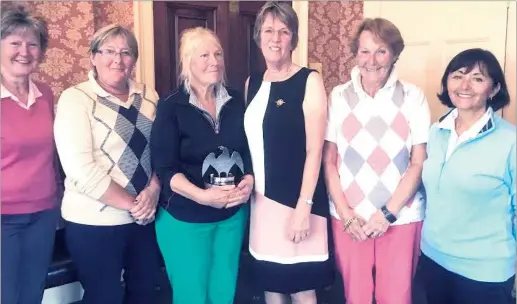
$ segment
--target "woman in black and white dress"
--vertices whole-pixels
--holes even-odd
[[[250,147],[255,175],[255,191],[251,206],[250,243],[250,253],[254,259],[253,276],[264,291],[267,303],[283,303],[285,294],[289,294],[296,303],[316,303],[315,289],[326,287],[333,282],[333,265],[329,258],[329,236],[328,225],[329,213],[328,200],[321,163],[326,120],[326,96],[321,75],[314,71],[295,65],[290,58],[297,43],[298,18],[289,5],[268,2],[261,10],[256,20],[254,37],[265,58],[267,69],[264,73],[250,75],[246,83],[246,94],[248,106],[245,116],[245,128]]]

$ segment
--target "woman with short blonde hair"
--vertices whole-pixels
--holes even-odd
[[[153,164],[161,183],[161,205],[156,218],[157,238],[173,290],[173,304],[222,304],[233,303],[237,280],[240,253],[248,214],[247,202],[254,184],[248,146],[243,126],[244,102],[241,94],[224,86],[224,55],[218,38],[211,30],[200,27],[186,30],[180,39],[181,81],[179,88],[160,101],[152,133],[151,143]]]
[[[66,176],[65,185],[66,189],[62,204],[62,214],[66,222],[66,243],[77,270],[79,281],[84,289],[83,304],[121,304],[124,300],[133,304],[156,303],[155,287],[160,273],[160,260],[153,220],[160,190],[158,179],[153,173],[150,156],[150,134],[156,111],[158,97],[156,92],[144,84],[134,82],[131,77],[138,55],[138,47],[135,37],[128,29],[113,23],[98,30],[92,38],[89,49],[92,68],[86,81],[66,89],[59,98],[54,132],[58,151]],[[127,296],[120,285],[120,276],[123,269]]]

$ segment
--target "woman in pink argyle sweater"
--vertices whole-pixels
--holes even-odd
[[[330,207],[333,218],[333,229],[337,266],[343,277],[345,293],[347,304],[370,304],[374,296],[378,304],[411,304],[411,283],[416,264],[424,206],[424,197],[420,190],[422,166],[426,156],[426,145],[430,120],[429,108],[426,98],[420,89],[399,79],[394,66],[404,47],[404,42],[398,29],[388,20],[377,18],[364,20],[351,43],[351,49],[356,59],[356,64],[351,73],[351,81],[333,88],[329,102],[328,121],[324,158],[327,187],[331,197]],[[375,268],[375,281],[372,274]]]

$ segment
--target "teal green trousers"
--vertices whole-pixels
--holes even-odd
[[[156,233],[159,246],[165,262],[167,274],[173,290],[173,304],[233,304],[237,281],[240,254],[248,215],[248,206],[244,205],[233,217],[223,221],[212,223],[190,223],[177,220],[162,208],[159,209],[156,220]]]

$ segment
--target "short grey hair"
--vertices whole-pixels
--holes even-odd
[[[117,36],[120,36],[125,38],[128,46],[136,61],[139,55],[138,48],[138,43],[136,38],[132,31],[121,25],[117,24],[111,24],[101,28],[96,32],[95,32],[90,42],[89,49],[89,53],[93,55],[98,52],[100,47],[108,40]]]
[[[25,6],[19,4],[7,3],[3,3],[1,7],[2,9],[0,26],[1,38],[2,40],[11,35],[19,33],[28,30],[32,31],[39,40],[42,57],[48,48],[49,37],[48,28],[47,23],[43,17],[32,14]]]
[[[293,8],[289,4],[285,3],[279,3],[275,1],[269,1],[263,5],[258,14],[255,21],[253,37],[256,43],[260,47],[260,35],[262,28],[264,22],[268,14],[272,14],[275,19],[277,19],[286,25],[292,34],[291,46],[293,51],[297,47],[298,41],[298,33],[299,23],[297,15]]]

